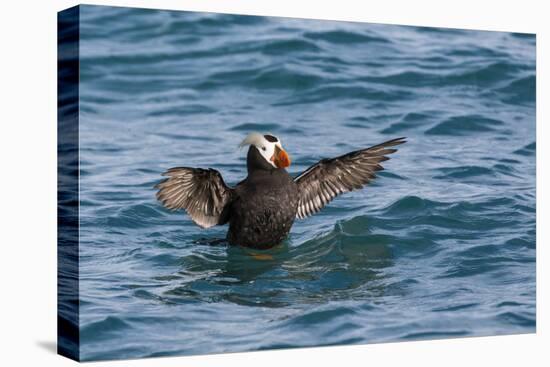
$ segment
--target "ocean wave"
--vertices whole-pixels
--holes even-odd
[[[317,52],[321,51],[321,47],[315,43],[304,40],[296,39],[287,39],[285,40],[277,40],[266,43],[261,49],[262,53],[269,55],[276,55],[287,54],[295,52]]]
[[[243,123],[232,127],[230,130],[235,131],[241,131],[245,132],[256,131],[276,131],[282,128],[282,126],[278,124],[274,123]]]
[[[468,45],[449,48],[445,55],[451,58],[475,58],[477,59],[481,57],[491,59],[497,59],[506,56],[506,54],[497,50],[490,48],[484,47],[477,45],[468,44]]]
[[[453,116],[439,123],[424,132],[425,134],[432,135],[450,135],[454,136],[459,135],[467,135],[493,131],[499,127],[504,126],[503,122],[499,120],[478,115],[464,115],[460,116]]]
[[[388,127],[384,128],[381,132],[383,134],[393,134],[400,133],[407,130],[411,129],[415,129],[423,125],[428,123],[434,119],[434,113],[422,112],[409,112],[401,118],[399,122],[393,123]]]
[[[378,101],[395,101],[409,98],[410,92],[399,90],[389,90],[383,91],[372,88],[355,86],[328,85],[316,88],[310,91],[302,93],[298,93],[290,98],[278,101],[272,104],[274,106],[288,106],[300,104],[308,104],[317,103],[323,101],[347,100]]]
[[[514,154],[516,154],[526,156],[534,156],[536,152],[536,142],[534,142],[527,145],[522,148],[515,151],[514,150]]]
[[[408,333],[402,336],[401,335],[401,339],[408,340],[422,340],[443,338],[458,337],[466,336],[470,334],[467,330],[445,330],[447,331],[432,330],[432,331],[428,331]]]
[[[497,92],[504,94],[503,101],[507,103],[513,104],[530,103],[535,103],[536,99],[536,75],[530,75],[523,77],[514,79],[507,85],[503,87],[496,89]]]
[[[474,85],[481,88],[491,86],[497,85],[503,81],[516,77],[518,73],[526,70],[525,66],[509,62],[497,61],[499,62],[494,62],[474,70],[458,73],[446,78],[446,82],[455,85],[461,84]]]
[[[372,83],[386,84],[395,86],[408,87],[416,87],[414,88],[429,86],[445,87],[468,86],[475,86],[480,88],[489,87],[498,87],[501,82],[508,80],[514,80],[520,72],[524,71],[525,67],[509,62],[495,62],[482,66],[476,66],[467,65],[447,73],[435,72],[431,72],[424,70],[404,70],[396,73],[379,76],[366,76],[361,78],[361,80]]]
[[[289,69],[290,68],[282,66],[275,68],[257,68],[228,71],[214,74],[209,77],[207,82],[200,85],[200,89],[206,89],[226,87],[229,83],[233,88],[237,86],[251,87],[263,90],[275,89],[302,90],[310,88],[322,84],[323,79],[319,76]]]
[[[434,178],[443,179],[460,179],[476,177],[481,176],[493,176],[495,172],[489,168],[480,166],[461,166],[457,167],[452,167],[440,168],[439,170],[443,175],[434,176]]]
[[[104,217],[95,218],[95,221],[103,223],[103,226],[107,228],[133,228],[138,229],[150,226],[161,218],[165,218],[165,214],[156,204],[136,204],[134,205],[125,206],[117,208],[114,214]]]
[[[320,40],[336,44],[345,44],[370,43],[374,42],[379,43],[391,43],[388,39],[382,37],[365,34],[361,33],[342,30],[332,30],[334,31],[312,32],[307,32],[302,35],[306,38],[316,40]]]
[[[428,72],[414,71],[402,71],[397,73],[381,76],[371,76],[363,77],[362,80],[372,83],[388,84],[389,85],[405,87],[416,87],[438,85],[445,85],[444,76]]]
[[[188,104],[190,105],[175,106],[171,106],[169,110],[164,108],[160,109],[153,109],[146,114],[151,117],[176,116],[185,116],[197,114],[212,114],[218,112],[217,110],[207,106],[198,104]]]
[[[113,336],[113,334],[118,334],[126,331],[132,329],[131,325],[122,319],[118,317],[113,316],[109,316],[101,320],[93,322],[83,325],[80,332],[81,338],[86,339],[91,339],[95,340],[100,339],[111,339]]]
[[[505,312],[498,315],[497,317],[502,320],[508,323],[519,326],[529,327],[533,327],[536,325],[536,321],[535,314],[533,313],[508,312],[507,312]]]

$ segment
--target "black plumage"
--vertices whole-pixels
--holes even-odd
[[[339,194],[361,188],[375,178],[375,172],[383,169],[380,163],[388,159],[387,155],[397,151],[393,147],[405,142],[404,138],[397,138],[369,148],[352,152],[336,158],[321,160],[293,179],[284,168],[277,168],[267,161],[255,145],[250,145],[247,156],[247,164],[248,176],[233,188],[227,186],[219,172],[213,169],[181,167],[171,168],[162,175],[169,176],[154,187],[158,188],[157,199],[166,207],[173,210],[185,209],[195,223],[204,228],[229,223],[227,238],[230,244],[263,249],[277,245],[285,239],[291,228],[295,218],[305,218],[319,211]]]

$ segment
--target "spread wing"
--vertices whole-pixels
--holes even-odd
[[[217,170],[211,169],[192,168],[184,167],[169,168],[162,176],[169,176],[154,187],[159,190],[156,195],[157,199],[167,208],[172,210],[185,209],[195,223],[203,228],[207,228],[219,224],[224,224],[226,221],[224,209],[231,200],[234,191],[225,184],[221,175]]]
[[[297,217],[302,219],[318,212],[327,204],[340,194],[361,188],[375,178],[375,172],[383,169],[380,163],[389,159],[387,155],[396,152],[392,147],[407,142],[402,138],[397,138],[369,148],[352,152],[333,159],[324,159],[309,168],[294,179],[298,186],[299,198]]]

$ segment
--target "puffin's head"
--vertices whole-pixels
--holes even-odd
[[[290,166],[291,161],[288,154],[282,147],[280,139],[272,135],[267,134],[263,135],[256,132],[252,132],[240,143],[239,147],[243,147],[249,145],[257,150],[266,161],[274,167],[279,168],[285,168]]]

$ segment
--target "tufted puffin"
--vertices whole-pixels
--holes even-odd
[[[390,159],[386,156],[397,151],[392,147],[405,143],[405,138],[398,138],[364,149],[354,151],[332,159],[322,159],[293,179],[285,169],[292,163],[278,136],[253,132],[241,142],[240,147],[249,146],[247,157],[247,177],[234,187],[227,186],[218,170],[186,167],[173,167],[162,174],[167,177],[155,186],[158,191],[155,196],[167,208],[173,210],[184,209],[195,223],[203,228],[230,223],[227,238],[229,244],[261,249],[270,248],[282,242],[287,236],[296,218],[303,219],[316,213],[340,194],[361,188],[375,178],[375,172],[383,169],[380,163]]]

